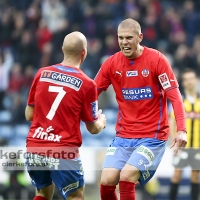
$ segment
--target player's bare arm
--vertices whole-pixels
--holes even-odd
[[[25,111],[25,116],[27,121],[32,121],[34,112],[34,107],[32,106],[27,105]]]
[[[98,112],[98,120],[93,123],[86,123],[87,130],[92,134],[97,134],[101,131],[106,127],[106,118],[104,114],[102,114],[102,110],[100,109]]]

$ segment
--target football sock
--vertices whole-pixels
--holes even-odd
[[[176,200],[176,198],[177,196],[179,183],[173,183],[171,182],[170,186],[169,199],[172,200]]]
[[[199,190],[199,184],[197,183],[191,183],[191,196],[192,198],[190,199],[194,200],[198,200]]]
[[[127,181],[119,181],[119,186],[120,196],[120,200],[136,200],[135,193],[135,183]]]
[[[47,198],[40,196],[34,196],[36,197],[32,200],[49,200]]]
[[[101,183],[100,188],[100,190],[101,200],[115,200],[119,199],[117,198],[116,189],[115,191],[116,187],[114,184],[114,186],[102,185]]]

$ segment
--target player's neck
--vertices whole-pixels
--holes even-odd
[[[64,66],[68,66],[76,68],[80,68],[80,62],[76,62],[68,59],[65,59],[60,63]]]
[[[139,45],[138,46],[136,50],[130,59],[135,59],[139,57],[143,54],[144,48],[143,46]]]

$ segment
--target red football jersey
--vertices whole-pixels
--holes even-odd
[[[41,68],[36,75],[29,93],[28,101],[28,105],[34,106],[34,114],[33,119],[27,139],[27,147],[57,147],[61,146],[78,147],[82,144],[82,139],[80,129],[80,120],[90,123],[96,121],[98,117],[98,113],[97,90],[95,82],[84,74],[80,69],[61,65],[60,63],[52,66]]]
[[[111,83],[116,94],[116,99],[118,103],[118,113],[116,125],[116,136],[127,138],[156,138],[162,140],[167,140],[169,132],[167,106],[167,100],[165,92],[173,88],[178,87],[178,83],[170,65],[164,55],[158,51],[150,48],[145,47],[142,55],[135,59],[131,60],[127,59],[121,52],[119,52],[108,58],[101,67],[95,79],[99,93],[106,90]]]

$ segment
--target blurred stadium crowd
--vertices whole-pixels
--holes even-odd
[[[125,0],[17,0],[0,0],[0,145],[20,145],[24,144],[28,129],[28,125],[25,121],[24,113],[27,97],[32,81],[37,70],[42,67],[61,62],[63,57],[61,49],[63,39],[67,33],[74,31],[81,31],[88,38],[88,55],[82,66],[83,71],[90,77],[94,78],[102,62],[109,56],[119,50],[116,31],[119,22],[126,18],[132,18],[138,21],[141,25],[144,38],[142,44],[159,50],[168,58],[179,80],[179,74],[186,66],[195,69],[200,76],[200,0]],[[98,146],[104,140],[104,145],[108,145],[111,140],[114,136],[114,127],[116,116],[116,104],[105,95],[100,101],[100,107],[105,109],[108,121],[107,134],[103,134],[102,140],[97,139],[85,140],[85,146]],[[21,135],[22,143],[14,139],[15,133]],[[83,126],[83,135],[86,132]]]
[[[188,0],[184,1],[180,0],[175,1],[171,0],[98,0],[94,1],[90,0],[28,0],[30,1],[22,0],[0,0],[0,109],[10,111],[12,116],[12,123],[24,123],[24,107],[26,103],[26,97],[35,73],[40,67],[46,66],[55,63],[59,63],[62,59],[62,53],[61,48],[63,39],[65,35],[72,31],[80,31],[84,33],[88,40],[88,56],[86,60],[82,65],[82,69],[93,79],[104,59],[119,50],[117,39],[116,30],[120,21],[126,18],[134,18],[140,22],[144,36],[142,44],[151,47],[156,48],[162,52],[167,56],[177,75],[184,67],[189,67],[194,69],[200,73],[200,3],[198,0]],[[108,107],[113,106],[105,104],[104,107]]]

